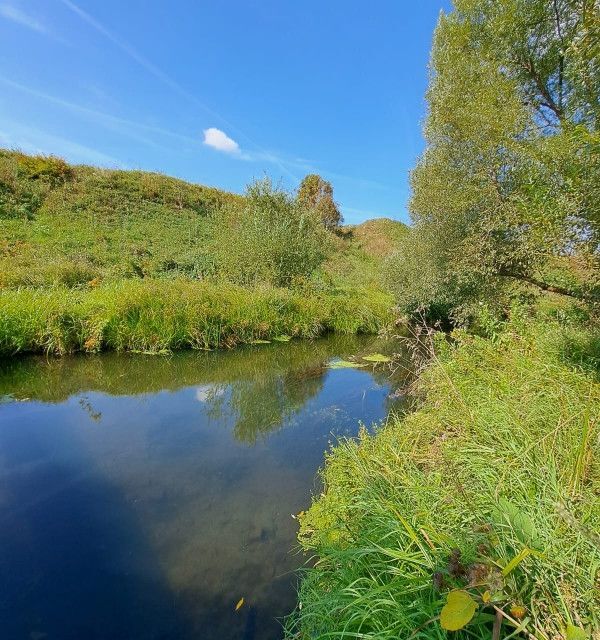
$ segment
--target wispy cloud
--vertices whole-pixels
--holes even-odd
[[[116,46],[153,76],[176,93],[199,107],[218,121],[227,129],[256,149],[261,154],[268,154],[273,162],[278,168],[295,182],[299,181],[299,177],[289,170],[285,163],[256,143],[251,138],[216,111],[188,91],[180,84],[142,54],[128,42],[113,32],[71,0],[61,0],[64,5]],[[251,158],[249,153],[245,159]]]
[[[230,155],[241,156],[241,151],[238,143],[218,128],[212,127],[204,130],[204,138],[203,143],[208,146],[216,150]]]
[[[0,75],[0,82],[6,85],[51,104],[64,108],[108,129],[115,130],[125,136],[149,145],[162,147],[153,140],[138,133],[143,132],[156,134],[177,140],[193,146],[198,146],[198,141],[191,137],[160,127],[119,117],[80,105],[29,87]]]
[[[29,153],[57,154],[72,162],[88,163],[113,168],[127,168],[125,164],[113,157],[90,147],[59,136],[49,134],[28,125],[13,121],[3,121],[3,126],[10,126],[10,132],[0,130],[0,145],[9,148],[16,148]]]
[[[49,30],[46,25],[45,25],[37,19],[14,5],[6,3],[0,3],[0,15],[4,18],[37,32],[44,34],[50,34]]]
[[[37,17],[25,11],[19,7],[13,4],[5,2],[0,2],[0,17],[55,40],[63,44],[68,44],[64,39],[59,36],[46,24]]]

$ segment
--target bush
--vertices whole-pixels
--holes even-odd
[[[234,282],[245,285],[267,283],[277,286],[290,286],[309,277],[324,260],[330,248],[330,240],[316,213],[306,208],[285,192],[272,186],[270,180],[264,179],[249,186],[244,207],[230,206],[224,211],[212,216],[211,237],[218,271]]]
[[[20,177],[30,180],[43,180],[55,185],[62,183],[74,177],[74,169],[61,158],[50,155],[29,155],[17,152],[14,156]]]

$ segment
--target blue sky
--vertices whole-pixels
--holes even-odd
[[[0,0],[0,146],[60,155],[73,162],[158,171],[240,193],[252,179],[266,175],[292,189],[306,173],[317,172],[330,180],[347,223],[355,223],[371,217],[384,216],[407,220],[408,174],[423,146],[421,131],[431,37],[440,9],[449,9],[449,0],[374,0],[368,3],[325,0]]]

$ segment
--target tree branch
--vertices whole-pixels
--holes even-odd
[[[510,272],[505,270],[500,270],[497,274],[498,276],[518,280],[535,286],[541,290],[566,296],[579,300],[586,301],[597,301],[597,297],[578,292],[568,288],[549,284],[533,277],[522,274]]]
[[[526,71],[537,88],[538,91],[544,100],[540,100],[540,106],[544,106],[548,108],[555,114],[558,119],[562,121],[564,117],[564,113],[561,107],[557,105],[548,88],[541,78],[536,70],[533,59],[531,57],[521,62],[521,65]]]
[[[563,93],[564,71],[564,44],[560,21],[560,13],[557,0],[553,0],[553,4],[555,17],[556,29],[557,36],[561,44],[561,50],[559,58],[558,81],[558,105],[562,112],[563,108]]]

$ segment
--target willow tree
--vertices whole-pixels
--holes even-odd
[[[440,300],[457,304],[498,291],[508,282],[525,281],[540,288],[585,298],[596,297],[600,230],[600,0],[456,0],[453,12],[440,15],[432,50],[425,151],[411,177],[414,231],[409,242],[426,256],[427,268],[411,257],[408,247],[394,265],[399,280],[412,283],[413,291],[400,290],[403,302],[424,303]]]

